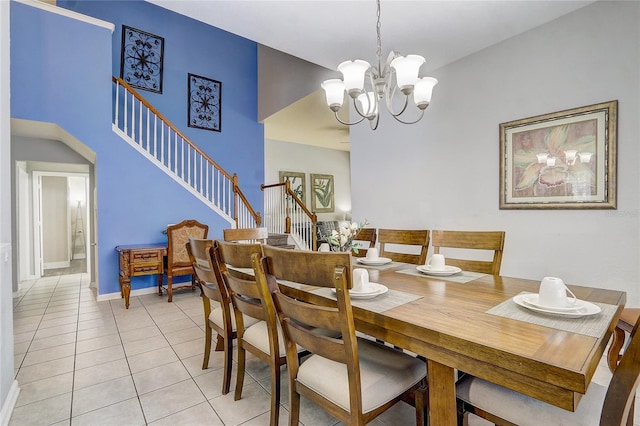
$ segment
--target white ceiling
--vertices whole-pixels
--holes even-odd
[[[373,64],[376,60],[376,5],[374,0],[350,0],[330,1],[294,0],[146,0],[152,3],[330,69],[346,59],[364,59]],[[411,53],[423,55],[428,61],[422,68],[422,75],[509,38],[550,21],[594,2],[594,0],[567,1],[561,0],[479,0],[465,1],[459,0],[431,1],[381,0],[382,57],[384,61],[391,50],[406,54]],[[264,122],[266,138],[283,140],[307,138],[326,146],[327,140],[335,141],[331,147],[338,149],[348,149],[348,128],[337,126],[331,112],[325,107],[324,121],[320,118],[307,124],[317,129],[311,132],[304,126],[292,127],[291,115],[303,113],[303,117],[317,117],[317,113],[302,109],[302,104],[318,104],[317,98],[298,102],[287,112],[283,110],[284,119],[273,116]],[[279,129],[276,137],[269,136],[275,128]],[[295,130],[293,135],[284,135],[289,128]],[[434,92],[434,102],[437,102],[437,87]],[[299,136],[319,133],[317,137]]]

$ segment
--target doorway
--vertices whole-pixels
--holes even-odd
[[[21,234],[19,238],[21,259],[19,265],[19,278],[24,281],[24,277],[37,278],[49,276],[82,273],[90,273],[90,256],[88,232],[91,227],[89,211],[87,207],[89,196],[89,173],[80,173],[41,171],[31,171],[32,187],[32,199],[31,204],[21,195],[18,204],[18,228]],[[25,186],[20,180],[28,177],[29,173],[19,172],[19,189]],[[23,225],[27,221],[31,222],[30,232],[28,227]],[[23,256],[30,256],[33,260],[24,260]]]

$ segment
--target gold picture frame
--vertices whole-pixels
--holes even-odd
[[[284,182],[288,179],[290,182],[290,188],[302,202],[306,206],[306,178],[305,173],[298,172],[284,171],[279,171],[279,182]]]
[[[523,119],[500,124],[500,209],[617,209],[616,189],[617,100],[606,102]]]
[[[311,174],[311,199],[312,201],[311,210],[315,213],[335,212],[334,193],[334,179],[333,175],[317,174]]]

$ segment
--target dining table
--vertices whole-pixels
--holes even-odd
[[[396,263],[374,266],[360,264],[355,257],[352,266],[368,270],[370,282],[381,284],[388,291],[367,299],[351,299],[357,331],[426,358],[428,383],[428,406],[430,423],[438,426],[455,425],[457,421],[455,382],[460,374],[470,374],[567,410],[574,411],[587,390],[626,301],[626,292],[567,283],[578,299],[598,308],[598,314],[567,316],[529,310],[514,302],[514,296],[538,292],[541,281],[514,277],[482,274],[464,271],[446,276],[432,276],[419,271],[415,265]],[[299,299],[318,304],[331,304],[334,297],[329,289],[293,283],[280,283],[281,291]]]

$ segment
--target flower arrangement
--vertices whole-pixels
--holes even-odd
[[[367,225],[369,223],[366,221],[359,223],[353,222],[348,226],[344,226],[337,230],[332,230],[330,235],[325,238],[329,244],[332,251],[347,252],[353,250],[354,253],[358,253],[358,248],[359,244],[353,241],[360,229]]]

